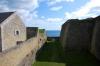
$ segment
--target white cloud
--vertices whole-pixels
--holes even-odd
[[[97,16],[98,15],[94,12],[99,12],[97,11],[93,12],[95,13],[89,13],[92,11],[90,10],[96,7],[100,7],[100,0],[91,0],[83,6],[81,7],[76,11],[74,11],[70,13],[71,12],[66,12],[65,15],[67,17],[64,17],[69,19],[72,18],[84,18]]]
[[[39,3],[38,0],[0,0],[0,12],[9,11],[17,11],[17,12],[21,17],[23,20],[24,23],[25,21],[26,26],[32,26],[37,27],[44,28],[48,30],[54,30],[52,29],[56,30],[60,30],[60,26],[61,22],[60,23],[61,19],[59,18],[53,18],[55,19],[51,18],[46,19],[45,16],[43,16],[39,17],[38,15],[38,11],[36,11],[36,7],[37,9],[39,7]],[[41,1],[43,2],[44,0]]]
[[[41,16],[41,19],[45,19],[45,16]]]
[[[64,0],[67,2],[74,2],[74,0]]]
[[[57,7],[51,7],[50,10],[53,11],[58,11],[62,9],[64,7],[60,6],[55,6]]]
[[[70,19],[74,16],[68,12],[66,12],[65,15],[65,19]]]
[[[34,26],[39,26],[41,28],[45,28],[47,30],[60,30],[61,28],[62,23],[63,25],[62,21],[64,21],[60,18],[50,18],[46,19],[40,19],[36,20],[36,25]],[[45,25],[40,25],[43,24]]]
[[[33,18],[37,18],[38,17],[37,12],[35,9],[39,7],[39,5],[38,0],[0,0],[0,12],[11,11],[17,11],[18,13],[21,17],[25,23],[26,25],[31,26],[35,24],[34,22],[33,24]]]
[[[65,2],[74,2],[74,0],[48,0],[48,3],[46,3],[50,6],[54,5],[58,3]]]
[[[60,18],[49,18],[45,20],[48,22],[54,22],[52,23],[56,22],[60,22],[64,19]]]

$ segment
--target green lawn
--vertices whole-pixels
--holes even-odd
[[[76,53],[73,49],[73,51],[66,52],[64,53],[62,49],[61,45],[59,41],[54,41],[56,42],[49,42],[44,45],[38,52],[37,55],[37,59],[36,57],[37,61],[35,62],[36,63],[32,65],[35,66],[100,66],[100,64],[98,60],[92,55],[89,53],[83,53],[85,52]]]
[[[56,62],[62,62],[60,63],[64,62],[64,55],[62,51],[62,48],[59,42],[51,42],[47,43],[42,47],[40,51],[38,51],[37,56],[37,61],[43,61]]]
[[[50,62],[36,62],[36,64],[35,62],[33,66],[66,66],[64,65],[66,64],[62,63]]]
[[[38,50],[37,56],[36,60],[37,58],[37,62],[34,64],[32,65],[35,66],[65,66],[64,59],[64,55],[61,48],[62,48],[59,42],[49,42],[45,44],[40,50],[39,52]]]

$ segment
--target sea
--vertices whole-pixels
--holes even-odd
[[[48,30],[46,31],[47,37],[60,37],[60,30]]]

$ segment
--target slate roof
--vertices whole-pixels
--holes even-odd
[[[12,14],[15,12],[1,12],[0,15],[0,23],[1,23],[6,19]]]

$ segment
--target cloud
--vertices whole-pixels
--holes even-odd
[[[63,18],[49,18],[47,19],[46,20],[46,21],[48,24],[49,25],[48,30],[52,30],[53,29],[57,30],[61,30],[61,25],[65,22]]]
[[[39,18],[44,19],[45,19],[45,16],[42,16]]]
[[[23,21],[24,21],[26,25],[31,26],[35,23],[33,23],[33,18],[37,18],[38,17],[37,13],[38,13],[36,10],[37,7],[38,9],[39,5],[38,0],[0,0],[0,12],[11,11],[17,11],[17,12],[21,17]]]
[[[64,19],[60,18],[49,18],[45,20],[48,22],[60,22]]]
[[[51,7],[50,10],[53,11],[58,11],[62,9],[64,7],[62,6],[58,6],[54,7]]]
[[[41,28],[46,28],[46,30],[61,30],[61,25],[63,24],[61,19],[59,18],[50,18],[46,19],[40,19],[36,20],[36,22],[35,26],[39,26]],[[56,22],[56,20],[57,20],[57,21]],[[45,25],[42,25],[43,24]]]
[[[37,27],[44,28],[48,30],[54,30],[52,29],[56,30],[60,30],[60,26],[61,28],[60,24],[62,24],[60,21],[62,20],[59,18],[47,18],[44,16],[40,16],[42,17],[38,16],[38,11],[36,10],[39,6],[39,1],[37,0],[0,0],[0,12],[9,11],[17,11],[17,15],[18,13],[21,17],[26,26],[32,26]],[[42,2],[45,0],[40,1]]]
[[[98,15],[97,13],[100,12],[100,10],[99,12],[100,8],[98,11],[97,9],[97,12],[95,8],[95,12],[90,13],[93,8],[100,7],[100,0],[91,0],[77,10],[70,13],[71,12],[66,12],[65,14],[65,18],[71,19],[69,18],[81,18],[94,17]]]
[[[47,4],[50,6],[54,5],[58,3],[65,2],[74,2],[74,0],[48,0]]]
[[[29,9],[29,11],[32,7],[32,9],[36,9],[39,5],[38,4],[38,0],[0,0],[0,6],[5,6],[10,9],[12,10],[16,9],[14,10],[19,9]],[[5,9],[4,7],[3,9]]]
[[[47,18],[43,16],[39,19],[35,19],[35,23],[36,21],[35,26],[35,27],[39,26],[41,28],[45,28],[47,30],[61,30],[61,25],[66,21],[63,21],[63,18]]]
[[[67,2],[74,2],[76,0],[64,0]]]

